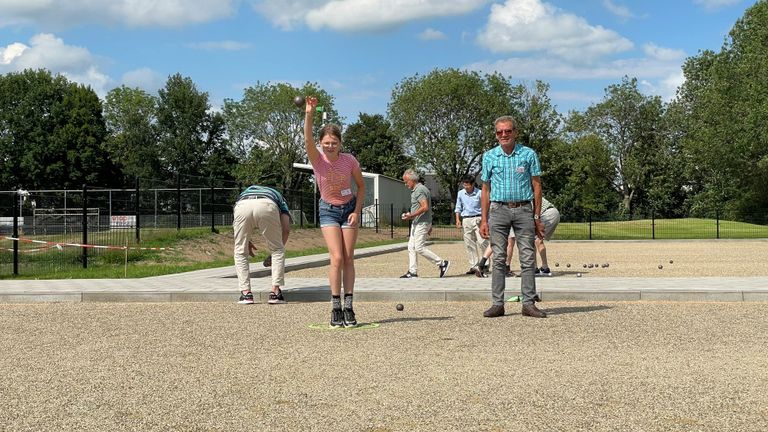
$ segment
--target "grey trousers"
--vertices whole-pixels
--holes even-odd
[[[530,203],[514,209],[498,203],[491,203],[489,215],[489,225],[490,241],[493,253],[493,264],[491,285],[492,291],[492,300],[494,305],[504,305],[504,300],[506,277],[506,253],[509,231],[514,229],[516,244],[520,261],[522,301],[523,304],[533,304],[536,291],[534,272],[535,268],[535,226],[533,218],[533,209]]]

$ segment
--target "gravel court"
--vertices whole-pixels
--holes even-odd
[[[634,431],[765,431],[768,427],[768,312],[762,303],[609,302],[589,303],[543,303],[551,318],[536,320],[519,316],[519,304],[509,304],[506,317],[491,320],[480,317],[487,302],[408,302],[400,313],[389,303],[356,302],[360,322],[380,322],[379,329],[328,331],[307,329],[309,324],[327,322],[329,306],[325,303],[244,306],[217,303],[165,304],[131,304],[107,303],[0,305],[0,346],[4,347],[0,360],[4,378],[0,387],[0,422],[5,430],[140,430],[237,431],[241,430],[484,431],[577,430]]]
[[[547,249],[549,265],[555,276],[574,276],[579,273],[586,277],[724,277],[763,276],[768,275],[768,240],[687,240],[671,241],[656,240],[648,241],[547,241]],[[371,257],[355,259],[357,277],[376,278],[398,277],[408,270],[408,250]],[[443,259],[451,260],[451,265],[447,277],[463,277],[469,266],[463,242],[438,242],[427,247]],[[318,267],[287,272],[287,277],[327,277],[327,267]],[[437,267],[419,255],[419,277],[438,277]],[[515,272],[519,272],[519,262],[516,249],[510,266]],[[583,264],[593,264],[593,268],[584,268]],[[599,267],[607,262],[608,268]]]

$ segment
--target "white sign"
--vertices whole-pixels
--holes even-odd
[[[13,226],[14,217],[0,217],[0,226],[4,226],[11,227]],[[15,217],[18,221],[18,226],[21,227],[24,225],[24,217]]]
[[[122,215],[120,216],[111,216],[110,221],[110,228],[121,228],[126,229],[135,228],[136,224],[136,215]]]

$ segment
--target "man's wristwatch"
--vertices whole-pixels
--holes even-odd
[[[540,215],[534,215],[533,218],[534,220],[538,220],[540,219]]]

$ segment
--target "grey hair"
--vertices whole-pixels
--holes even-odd
[[[404,172],[403,176],[413,181],[419,181],[420,177],[418,173],[413,169],[408,169]]]
[[[515,127],[516,129],[516,123],[515,118],[509,115],[505,115],[505,116],[498,117],[494,122],[494,126],[498,125],[498,123],[511,123],[514,129]]]

